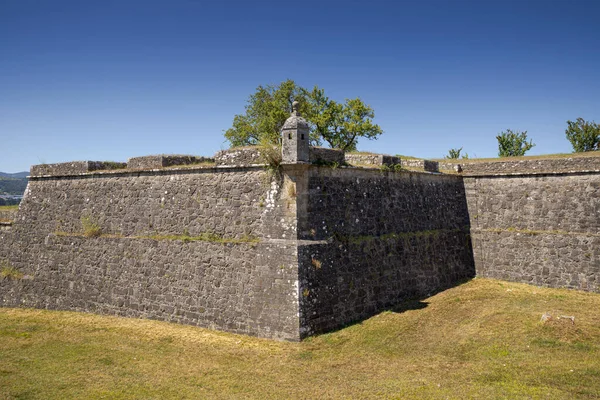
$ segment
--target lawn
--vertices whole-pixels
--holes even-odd
[[[259,399],[310,398],[318,399],[411,398],[541,398],[564,399],[600,397],[600,294],[543,288],[478,278],[423,300],[405,302],[398,307],[341,330],[311,338],[300,343],[277,342],[155,321],[122,318],[71,312],[0,308],[0,399],[113,399],[254,398]],[[567,318],[555,319],[544,323],[539,320],[546,311],[555,316],[575,316],[574,324]]]

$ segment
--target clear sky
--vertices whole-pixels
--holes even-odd
[[[288,78],[307,88],[318,84],[334,100],[358,97],[375,109],[375,120],[385,132],[377,141],[359,141],[359,150],[434,158],[444,157],[450,148],[462,147],[472,158],[497,156],[496,134],[506,129],[525,130],[537,145],[527,154],[542,154],[572,151],[564,133],[567,120],[579,117],[600,122],[600,1],[449,1],[257,1],[141,0],[0,0],[0,172],[26,171],[31,164],[84,160],[126,161],[129,157],[153,154],[186,154],[209,155],[228,146],[223,137],[235,114],[243,113],[247,98],[258,85],[276,84]]]

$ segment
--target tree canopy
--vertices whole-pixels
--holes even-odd
[[[527,140],[527,131],[520,132],[518,130],[514,132],[508,128],[505,132],[501,132],[497,137],[499,148],[499,157],[522,156],[529,150],[535,146],[531,139],[528,143]]]
[[[585,121],[583,118],[577,118],[577,121],[567,121],[568,127],[565,131],[567,138],[570,142],[575,152],[583,152],[596,150],[600,150],[600,126],[594,122]]]
[[[291,113],[293,100],[299,102],[299,113],[309,122],[312,144],[319,145],[325,142],[331,147],[346,150],[356,150],[358,138],[375,139],[384,132],[378,125],[373,123],[374,113],[373,109],[358,98],[352,99],[346,99],[344,103],[339,103],[328,98],[323,90],[316,85],[311,91],[299,86],[292,80],[287,80],[277,85],[259,86],[249,98],[245,107],[245,114],[234,115],[232,126],[225,132],[225,136],[232,146],[254,145],[266,141],[274,144],[278,142],[281,128]]]

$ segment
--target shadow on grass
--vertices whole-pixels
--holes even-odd
[[[424,309],[430,304],[418,299],[408,299],[384,311],[390,311],[396,313],[402,313],[407,311]]]
[[[473,277],[469,277],[457,281],[450,285],[432,291],[426,295],[421,296],[409,297],[400,300],[396,304],[389,306],[385,306],[379,307],[377,311],[368,314],[355,320],[339,326],[321,331],[315,332],[309,336],[312,337],[319,336],[340,331],[349,327],[356,325],[361,325],[364,321],[386,312],[399,313],[416,310],[421,310],[427,308],[430,304],[425,300],[444,291],[467,283],[473,279]],[[302,340],[306,339],[308,336],[302,338]]]

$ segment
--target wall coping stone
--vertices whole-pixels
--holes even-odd
[[[424,171],[433,172],[439,172],[439,162],[425,159],[402,159],[402,165],[408,167],[419,168],[423,168]]]
[[[29,179],[34,181],[55,179],[72,178],[100,177],[123,176],[157,175],[180,174],[193,173],[200,172],[204,173],[217,172],[237,172],[243,170],[251,170],[264,169],[264,165],[232,166],[200,166],[161,168],[130,169],[110,170],[104,170],[75,173],[70,173],[51,175],[43,175],[31,176]]]
[[[74,161],[70,162],[33,165],[30,169],[30,175],[31,177],[52,175],[57,176],[77,174],[82,173],[101,170],[121,170],[127,167],[126,163],[106,161]]]
[[[127,168],[133,169],[146,168],[156,168],[196,164],[204,162],[214,162],[214,159],[202,156],[184,155],[149,155],[151,156],[132,157],[127,162]]]
[[[389,166],[394,165],[402,165],[403,162],[400,157],[388,155],[386,154],[368,153],[363,154],[359,153],[346,153],[345,158],[346,162],[350,163],[355,162],[368,165],[375,165],[380,166],[385,164]]]
[[[461,162],[457,163],[447,162],[443,162],[440,164],[443,169],[449,170],[453,169],[465,176],[514,176],[537,175],[550,175],[576,173],[589,173],[600,172],[600,157],[579,157],[554,158],[542,159],[510,160],[501,160],[485,162]]]
[[[245,146],[241,147],[235,147],[217,152],[214,156],[214,159],[217,166],[235,166],[260,165],[264,165],[264,162],[261,157],[259,146]]]
[[[515,177],[540,176],[558,176],[577,175],[581,175],[596,174],[600,173],[600,169],[596,170],[575,170],[567,171],[545,172],[541,171],[523,172],[517,172],[511,173],[507,172],[491,173],[473,173],[451,174],[449,175],[456,175],[461,176],[467,178],[474,178]]]

